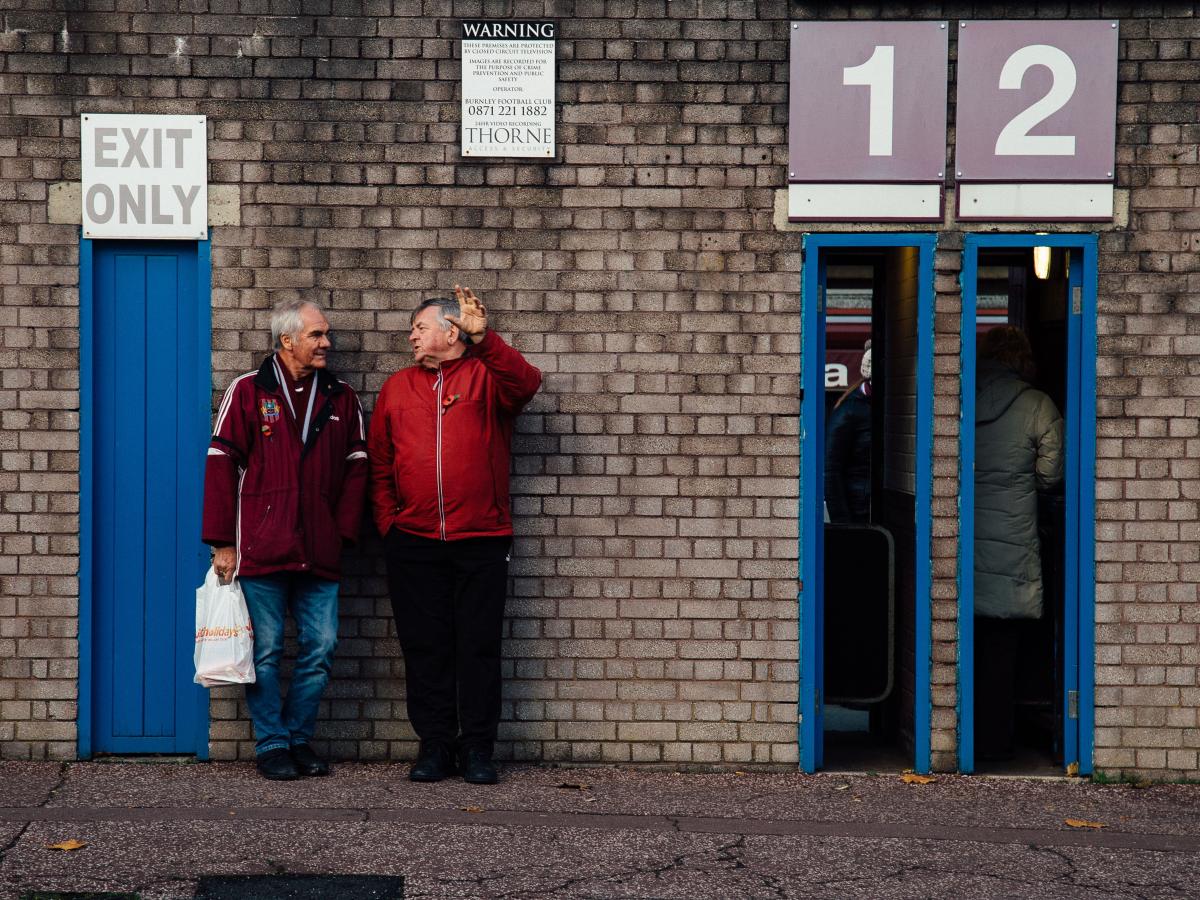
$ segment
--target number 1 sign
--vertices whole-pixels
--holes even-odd
[[[1118,30],[1114,21],[973,21],[960,23],[958,34],[958,88],[955,171],[959,184],[959,217],[965,219],[1029,219],[1086,220],[1111,218],[1114,162]]]
[[[794,220],[941,221],[941,185],[945,174],[948,28],[946,22],[854,22],[792,22],[789,128],[789,218]]]

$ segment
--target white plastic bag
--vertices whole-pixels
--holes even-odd
[[[223,584],[211,566],[204,583],[196,592],[196,623],[194,661],[196,672],[194,682],[208,688],[224,684],[253,683],[256,677],[253,662],[253,629],[243,594],[235,578],[230,584]]]

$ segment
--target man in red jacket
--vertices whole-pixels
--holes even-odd
[[[310,747],[321,696],[327,683],[337,639],[339,571],[342,546],[356,540],[368,476],[363,414],[355,392],[326,369],[330,326],[319,306],[299,300],[277,304],[270,321],[276,351],[257,370],[234,379],[221,402],[207,456],[202,539],[214,547],[213,566],[223,581],[238,576],[255,632],[254,659],[257,682],[246,686],[246,698],[254,728],[258,770],[267,779],[283,780],[328,774],[329,767]],[[296,622],[299,650],[286,701],[281,700],[278,673],[284,642],[284,622],[289,606]]]
[[[391,600],[406,667],[408,715],[421,743],[419,757],[409,774],[413,781],[439,781],[459,766],[467,782],[495,784],[498,775],[491,757],[500,715],[501,635],[512,535],[508,482],[513,422],[540,386],[541,373],[488,328],[486,310],[471,291],[455,286],[456,297],[426,300],[414,311],[409,339],[416,364],[393,375],[382,387],[372,419],[368,440],[375,523],[385,538]]]

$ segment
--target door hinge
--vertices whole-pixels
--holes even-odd
[[[1080,315],[1082,311],[1082,287],[1077,285],[1072,288],[1072,313],[1076,315]]]
[[[1067,712],[1068,718],[1074,720],[1078,719],[1078,690],[1069,690],[1067,693]]]

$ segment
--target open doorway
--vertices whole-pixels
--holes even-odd
[[[874,771],[928,770],[929,761],[929,523],[932,362],[932,236],[822,236],[806,239],[805,312],[805,424],[802,451],[803,538],[801,760],[805,770]],[[823,382],[816,382],[813,359],[824,361]]]
[[[969,238],[964,256],[963,458],[962,513],[960,644],[961,709],[959,766],[964,771],[1011,774],[1055,774],[1090,770],[1091,600],[1091,507],[1094,442],[1094,353],[1094,323],[1088,326],[1095,298],[1094,237],[1074,235]]]

